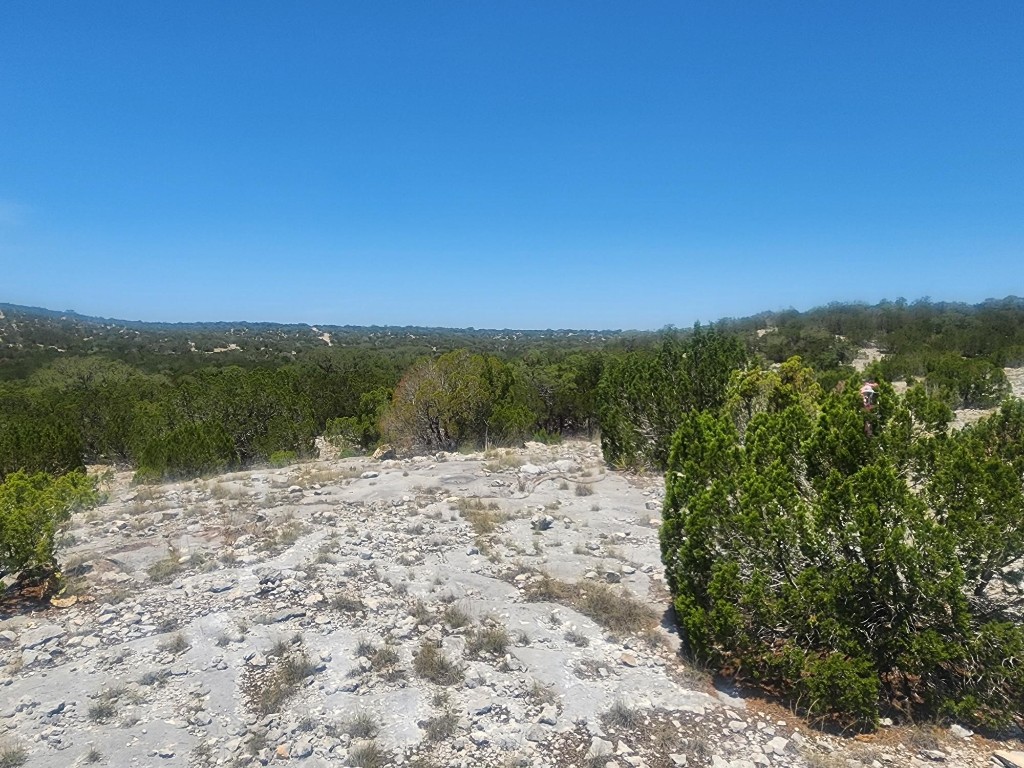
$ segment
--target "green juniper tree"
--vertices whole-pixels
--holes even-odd
[[[979,725],[1000,726],[1024,714],[1024,633],[1014,620],[1021,605],[1017,564],[1024,553],[1022,482],[1024,478],[1024,405],[1011,403],[992,419],[957,434],[945,431],[943,406],[929,407],[919,393],[901,398],[882,380],[876,407],[864,408],[857,377],[827,393],[819,389],[812,373],[793,358],[776,371],[748,370],[734,375],[724,408],[686,413],[673,440],[666,483],[662,554],[678,617],[692,653],[717,669],[784,696],[812,717],[861,728],[874,727],[882,708],[911,717],[953,715]]]

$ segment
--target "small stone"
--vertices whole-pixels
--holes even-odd
[[[47,624],[28,631],[24,633],[21,639],[21,649],[31,649],[42,645],[50,640],[64,636],[66,634],[64,628],[55,624]]]
[[[531,726],[526,732],[526,739],[531,742],[543,742],[545,739],[547,734],[543,729],[537,726]]]
[[[50,716],[59,714],[65,710],[66,704],[65,700],[59,700],[50,702],[41,705],[41,709],[44,714]]]
[[[639,661],[633,653],[627,652],[623,652],[619,658],[620,662],[625,666],[633,668],[639,666]]]
[[[554,705],[549,704],[545,704],[538,718],[539,722],[546,725],[553,726],[557,723],[558,711]]]
[[[958,724],[952,724],[949,729],[952,736],[959,739],[969,739],[974,735],[972,731]]]
[[[606,755],[610,757],[614,746],[611,742],[596,736],[594,736],[586,756],[588,760]]]
[[[373,470],[369,470],[364,472],[360,475],[361,479],[371,479],[379,477],[379,472]]]
[[[264,655],[258,652],[249,655],[246,660],[250,666],[258,668],[263,668],[267,666],[267,661]]]
[[[302,488],[296,485],[292,485],[286,490],[290,494],[302,494]]]
[[[533,530],[542,531],[548,530],[553,526],[555,522],[554,518],[549,515],[544,515],[542,516],[534,516],[531,520],[531,527]]]
[[[728,723],[729,728],[733,733],[738,733],[744,731],[749,726],[746,722],[737,720],[733,720]]]

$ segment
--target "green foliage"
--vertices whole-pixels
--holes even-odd
[[[384,439],[400,450],[454,450],[463,445],[503,444],[518,442],[531,431],[536,419],[530,389],[518,368],[493,357],[472,354],[465,350],[457,350],[434,359],[422,359],[413,364],[399,383],[392,399],[381,420],[381,431]]]
[[[77,417],[73,406],[62,399],[58,393],[10,385],[0,385],[0,480],[16,471],[61,473],[83,468],[83,446],[80,432],[76,424]]]
[[[713,328],[704,329],[698,324],[686,341],[674,334],[666,334],[657,350],[636,350],[608,362],[598,385],[598,411],[605,459],[615,464],[644,465],[664,468],[668,458],[670,440],[684,414],[691,411],[717,407],[722,403],[732,370],[743,365],[747,355],[740,341]]]
[[[56,570],[55,540],[61,525],[66,522],[74,511],[94,503],[97,498],[93,482],[82,473],[74,472],[56,478],[44,473],[29,474],[20,471],[8,475],[0,485],[0,576],[23,571],[46,573]]]
[[[136,455],[140,474],[144,477],[186,477],[222,471],[269,460],[275,452],[289,451],[303,457],[312,453],[315,428],[308,399],[298,386],[297,373],[288,369],[248,371],[237,366],[218,370],[207,370],[181,379],[155,402],[141,402],[136,409]]]
[[[360,394],[356,415],[333,418],[327,421],[324,436],[335,446],[341,448],[357,447],[365,451],[378,443],[380,439],[379,423],[392,397],[392,389],[379,387],[370,391]]]
[[[299,455],[294,451],[280,450],[272,453],[269,458],[269,463],[275,467],[284,467],[295,462]]]
[[[862,408],[857,377],[824,393],[811,372],[792,359],[776,372],[751,370],[734,375],[723,409],[687,413],[672,441],[661,535],[662,555],[680,622],[692,652],[715,668],[788,697],[812,717],[860,728],[873,728],[882,706],[916,717],[951,713],[980,725],[1001,726],[1024,713],[1024,668],[1012,654],[1024,641],[1024,631],[1009,619],[1024,602],[1013,586],[1022,580],[1018,561],[1024,554],[1024,537],[1017,528],[1024,515],[1024,403],[1007,403],[998,415],[958,434],[945,432],[948,411],[931,403],[920,389],[902,399],[882,380],[875,409]]]

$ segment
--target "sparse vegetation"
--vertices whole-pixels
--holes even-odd
[[[170,581],[185,569],[181,561],[181,555],[175,549],[171,548],[167,556],[163,559],[159,560],[148,568],[147,572],[151,580],[158,583],[165,583]]]
[[[641,725],[642,721],[642,715],[638,709],[630,706],[622,700],[617,700],[612,705],[607,712],[601,716],[601,721],[606,727],[613,726],[623,729],[635,729]]]
[[[178,632],[160,643],[159,649],[172,654],[178,655],[189,649],[190,645],[185,637],[183,633]]]
[[[105,723],[117,715],[116,698],[110,698],[102,697],[97,701],[90,705],[88,711],[88,716],[89,720],[99,723]]]
[[[455,629],[461,628],[467,626],[472,623],[472,618],[467,611],[453,604],[447,606],[443,614],[443,620],[450,628]]]
[[[365,606],[361,599],[346,592],[337,592],[330,600],[330,606],[335,610],[348,613],[361,612],[365,611]]]
[[[571,629],[565,633],[564,638],[566,641],[578,647],[585,647],[589,646],[589,638],[584,634],[576,629]]]
[[[349,751],[347,764],[356,768],[383,768],[390,764],[391,755],[373,740],[355,744]]]
[[[441,741],[449,738],[456,732],[459,720],[458,714],[449,709],[445,710],[433,716],[425,721],[423,727],[426,732],[428,741]]]
[[[27,763],[28,757],[28,751],[23,747],[19,745],[0,745],[0,768],[19,768]]]
[[[502,512],[500,506],[495,502],[486,503],[480,498],[462,498],[457,503],[457,508],[463,518],[468,521],[478,536],[484,536],[492,533],[503,523],[512,518],[508,515]]]
[[[254,707],[261,715],[280,711],[285,702],[294,694],[302,683],[316,673],[316,666],[309,658],[300,644],[282,643],[278,654],[274,654],[277,658],[269,678],[256,692]]]
[[[658,618],[653,610],[623,589],[616,589],[598,582],[571,584],[557,580],[546,574],[542,574],[527,585],[526,592],[527,598],[534,601],[558,602],[572,607],[612,632],[618,634],[642,634],[657,626]]]
[[[373,714],[365,710],[361,710],[351,719],[346,722],[343,727],[343,731],[354,739],[372,739],[376,737],[380,731],[380,727],[376,719]]]
[[[372,668],[377,671],[380,671],[397,665],[400,661],[400,657],[398,653],[392,646],[384,645],[374,651],[370,659]]]
[[[468,655],[475,656],[489,655],[494,656],[504,656],[511,641],[509,635],[505,627],[498,625],[475,628],[469,635],[468,633],[466,651]]]
[[[419,676],[439,685],[453,685],[462,681],[464,677],[464,670],[463,666],[453,661],[444,654],[435,644],[425,641],[420,646],[414,662],[414,669]]]

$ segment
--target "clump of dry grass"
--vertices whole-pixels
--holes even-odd
[[[464,667],[449,658],[434,644],[426,640],[420,647],[414,662],[414,669],[418,675],[438,685],[451,685],[461,682],[464,678]]]
[[[391,764],[392,756],[374,741],[367,741],[353,746],[349,751],[347,764],[356,768],[382,768]]]
[[[158,583],[165,583],[170,581],[185,568],[180,561],[181,555],[177,549],[171,547],[168,551],[168,556],[155,563],[148,568],[147,572],[151,580]]]
[[[481,656],[485,655],[504,656],[510,643],[510,637],[505,627],[499,626],[482,627],[474,630],[468,635],[467,640],[466,652],[471,656]]]
[[[637,709],[630,706],[621,700],[617,700],[612,705],[608,711],[601,715],[602,724],[606,726],[614,726],[625,729],[634,729],[641,725],[643,718],[641,712]]]
[[[372,713],[365,711],[360,711],[350,720],[345,723],[342,730],[354,739],[372,739],[376,737],[380,731],[380,727]]]
[[[510,520],[512,516],[502,511],[499,505],[493,501],[486,504],[482,499],[475,497],[458,499],[456,507],[460,514],[471,526],[478,536],[487,535],[494,532],[501,524]]]
[[[655,612],[624,589],[615,589],[600,582],[570,584],[553,578],[545,573],[527,585],[525,593],[528,600],[558,602],[576,609],[613,633],[624,634],[649,632],[657,626],[658,618]]]
[[[567,641],[578,647],[585,647],[589,646],[589,638],[581,632],[575,629],[571,629],[565,633],[564,638]]]
[[[525,462],[523,458],[513,451],[507,450],[490,450],[485,453],[485,458],[488,461],[484,464],[483,469],[490,472],[499,472],[506,469],[514,469],[522,466]]]
[[[191,647],[183,633],[177,632],[169,638],[161,642],[158,646],[160,650],[176,655],[180,654],[187,650]]]
[[[272,650],[277,651],[278,659],[270,678],[260,689],[254,703],[255,707],[260,714],[267,714],[280,711],[283,705],[298,689],[301,684],[316,672],[316,667],[299,644],[288,644],[281,642]]]
[[[450,709],[446,709],[436,715],[427,719],[423,725],[429,741],[441,741],[451,737],[456,731],[459,720],[459,715]]]
[[[26,749],[19,745],[0,745],[0,768],[19,768],[27,762],[28,758],[28,753]]]
[[[444,612],[443,617],[444,622],[452,629],[456,629],[467,626],[472,623],[472,618],[469,613],[457,605],[452,604],[447,606]]]

